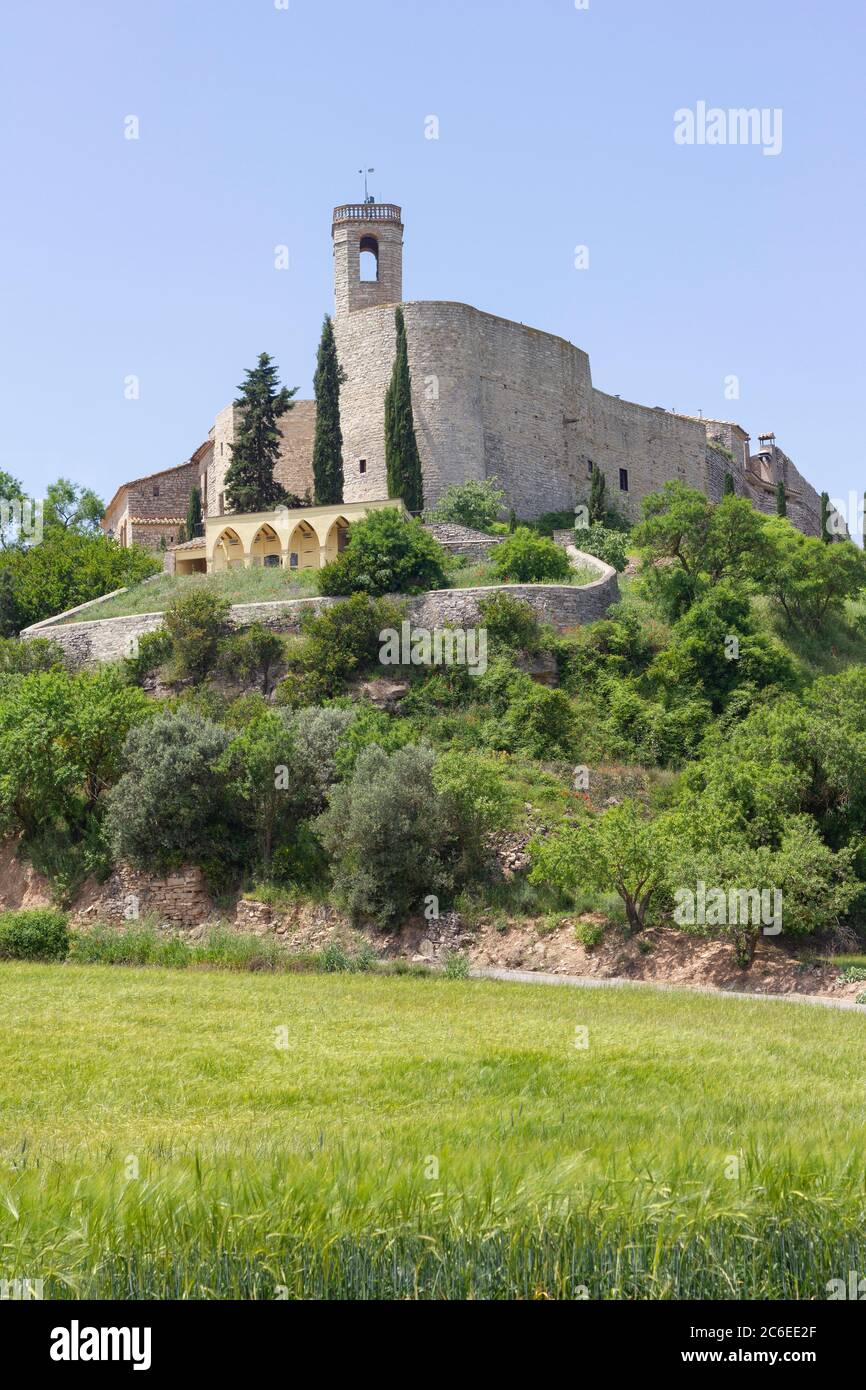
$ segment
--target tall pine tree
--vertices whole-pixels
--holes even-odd
[[[225,475],[225,493],[228,509],[239,513],[267,511],[285,502],[287,494],[273,476],[279,455],[280,435],[276,424],[280,417],[293,407],[292,398],[298,389],[278,388],[278,368],[266,352],[259,356],[258,365],[246,373],[246,380],[239,389],[242,395],[233,403],[241,411],[237,442],[232,445],[232,460]]]
[[[339,401],[340,387],[346,378],[337,358],[332,318],[325,315],[318,352],[314,382],[316,408],[316,418],[313,457],[314,496],[316,505],[342,503],[344,482]]]
[[[415,432],[411,398],[411,383],[408,359],[408,350],[403,309],[398,307],[395,314],[396,328],[396,353],[391,382],[385,395],[385,454],[388,497],[401,498],[410,512],[420,512],[423,508],[423,486],[421,464]]]
[[[190,492],[185,526],[187,538],[192,539],[196,538],[200,532],[202,520],[201,495],[199,488],[195,485]]]

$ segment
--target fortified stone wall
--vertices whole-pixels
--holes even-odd
[[[591,463],[605,472],[610,501],[633,520],[638,518],[641,499],[673,477],[703,489],[706,485],[706,431],[702,422],[618,399],[592,388],[588,354],[562,339],[454,302],[424,302],[404,304],[416,431],[424,475],[425,506],[434,504],[447,486],[473,478],[498,477],[518,515],[528,518],[572,506],[589,492]],[[348,378],[340,393],[347,500],[364,500],[385,495],[384,398],[391,376],[395,347],[394,304],[341,315],[335,321],[338,356]]]

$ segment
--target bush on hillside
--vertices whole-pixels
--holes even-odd
[[[25,909],[0,913],[0,958],[9,959],[51,961],[64,960],[68,952],[70,939],[67,918],[64,913],[47,909]]]
[[[807,632],[821,630],[829,618],[842,612],[846,601],[857,597],[866,585],[866,555],[848,539],[828,545],[816,537],[803,535],[785,517],[773,517],[765,521],[762,534],[762,544],[754,559],[755,578],[761,591],[772,596],[791,626],[796,626]]]
[[[58,643],[48,639],[21,640],[17,638],[0,638],[0,676],[64,669],[63,650]]]
[[[242,631],[233,633],[222,641],[219,662],[220,668],[233,679],[243,684],[256,683],[265,697],[269,697],[274,687],[276,673],[285,660],[286,644],[283,638],[260,623],[254,623]]]
[[[90,817],[100,808],[103,795],[120,774],[123,742],[131,728],[148,718],[153,710],[142,692],[127,685],[120,671],[108,666],[93,673],[70,674],[58,669],[9,678],[0,689],[0,829],[32,836],[38,832],[64,830],[76,838],[86,830]]]
[[[470,480],[449,486],[444,492],[436,505],[427,515],[429,522],[458,524],[474,529],[487,532],[497,521],[502,512],[506,494],[495,478],[480,480]]]
[[[356,593],[343,602],[326,608],[320,614],[307,614],[302,621],[302,638],[289,651],[286,658],[287,676],[277,689],[277,702],[297,708],[316,704],[342,694],[350,681],[374,671],[381,673],[380,654],[385,629],[400,629],[402,611],[398,606],[384,599],[373,599],[363,593]]]
[[[138,638],[133,655],[124,658],[124,665],[129,677],[134,683],[139,684],[148,676],[168,661],[172,653],[173,645],[171,637],[165,628],[161,627],[153,631],[145,632]]]
[[[676,836],[670,852],[668,871],[677,904],[673,918],[684,930],[703,935],[724,935],[731,940],[738,963],[746,968],[751,962],[759,936],[768,927],[774,937],[784,932],[803,935],[823,932],[837,925],[861,890],[853,872],[853,851],[847,848],[835,853],[823,843],[813,820],[806,815],[785,819],[777,848],[768,845],[750,846],[717,819],[714,827],[703,825],[697,836],[690,826]],[[701,882],[708,897],[703,923],[697,920],[693,899]],[[699,842],[690,846],[689,835]]]
[[[165,628],[172,642],[173,675],[201,681],[215,666],[219,652],[220,642],[227,630],[227,619],[231,604],[203,586],[195,588],[173,600],[165,612]]]
[[[109,795],[105,830],[116,857],[159,873],[188,862],[201,863],[221,854],[230,862],[238,857],[237,837],[231,823],[226,793],[227,774],[221,762],[231,736],[224,729],[184,709],[159,715],[143,729],[132,729],[122,750],[126,770]]]
[[[534,610],[529,603],[503,591],[496,591],[479,602],[479,610],[483,627],[487,630],[488,641],[496,647],[503,647],[513,652],[523,652],[527,654],[535,654],[545,646],[544,635]]]
[[[576,729],[573,708],[564,691],[539,685],[505,658],[493,662],[475,684],[479,700],[489,704],[494,717],[485,721],[482,727],[482,740],[487,747],[525,755],[534,758],[568,758],[573,754]]]
[[[628,561],[627,550],[627,535],[597,523],[584,528],[574,528],[574,544],[578,549],[599,559],[612,566],[620,573],[624,570]]]
[[[432,776],[434,754],[426,748],[408,746],[389,755],[374,745],[359,754],[351,781],[333,787],[328,808],[315,824],[317,833],[331,859],[335,898],[355,919],[368,915],[384,925],[393,925],[424,907],[426,897],[445,895],[453,884],[451,862],[454,852],[455,829],[450,820],[444,799],[437,793]]]
[[[579,822],[562,824],[546,835],[533,840],[528,847],[532,863],[530,882],[552,885],[574,900],[588,888],[617,893],[624,905],[629,926],[638,932],[646,925],[648,913],[664,904],[668,897],[667,874],[669,831],[662,820],[652,820],[636,802],[627,800],[603,813],[584,817]]]
[[[373,596],[408,594],[447,587],[446,554],[418,519],[406,520],[397,509],[388,507],[372,513],[350,528],[346,549],[337,559],[324,567],[319,574],[320,592],[325,595],[342,596],[363,592]]]
[[[519,527],[492,550],[491,561],[494,573],[500,580],[522,583],[569,580],[571,568],[565,551],[551,540],[539,535],[526,527]]]
[[[75,533],[60,526],[51,526],[39,544],[3,552],[2,571],[12,576],[10,597],[19,629],[55,615],[120,588],[129,586],[159,572],[160,564],[151,554],[138,546],[124,547],[104,536]]]

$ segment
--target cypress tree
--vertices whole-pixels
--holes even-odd
[[[13,575],[7,567],[0,571],[0,637],[6,638],[17,636],[22,624],[21,617],[16,599]]]
[[[589,503],[589,521],[591,525],[597,523],[603,525],[606,519],[607,508],[606,495],[606,480],[605,475],[599,466],[593,466]]]
[[[829,495],[825,490],[821,495],[820,501],[821,509],[820,517],[821,537],[826,543],[830,543],[831,537],[828,527],[828,523],[830,512],[829,499]]]
[[[723,487],[723,495],[735,495],[735,487],[732,475],[728,471],[725,475]]]
[[[257,366],[246,372],[246,381],[238,388],[242,395],[233,403],[241,412],[237,443],[231,446],[232,460],[225,475],[225,495],[228,508],[236,513],[267,511],[285,502],[286,492],[273,476],[279,454],[280,436],[277,423],[280,417],[293,407],[292,398],[298,389],[278,388],[278,368],[266,352],[259,357]]]
[[[339,402],[340,387],[347,378],[338,361],[331,315],[325,315],[318,351],[314,381],[316,416],[313,459],[314,495],[316,505],[342,503],[344,482]]]
[[[198,536],[201,527],[202,519],[201,494],[198,486],[194,486],[190,494],[186,519],[186,534],[188,539],[192,539]]]
[[[777,515],[783,517],[787,516],[787,501],[784,483],[780,480],[777,484],[776,491],[776,509]]]
[[[423,486],[421,465],[415,433],[411,399],[411,383],[408,360],[408,349],[403,309],[398,307],[395,316],[397,334],[395,359],[391,382],[385,395],[385,454],[388,497],[400,497],[409,511],[420,512],[423,507]]]

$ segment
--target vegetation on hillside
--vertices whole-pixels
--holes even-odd
[[[6,643],[0,664],[0,822],[68,898],[85,873],[103,874],[120,858],[154,871],[197,862],[221,892],[258,884],[328,896],[355,916],[396,925],[435,898],[438,910],[471,898],[530,904],[547,894],[576,911],[621,900],[621,918],[632,933],[658,921],[727,937],[744,967],[751,958],[762,922],[677,921],[678,893],[700,880],[724,890],[785,888],[782,937],[857,934],[866,896],[866,642],[857,604],[866,576],[864,556],[849,542],[826,545],[729,493],[716,505],[677,483],[648,500],[632,540],[641,568],[604,620],[558,637],[508,593],[483,601],[484,662],[438,658],[431,642],[400,645],[404,610],[384,595],[445,585],[454,565],[420,524],[383,509],[355,527],[345,552],[321,574],[323,589],[344,601],[304,615],[299,636],[283,636],[258,623],[241,632],[229,626],[226,600],[215,587],[191,581],[168,608],[164,629],[144,636],[128,660],[94,674],[69,675],[44,648]],[[491,564],[514,579],[557,579],[565,553],[535,529],[518,527],[495,549]],[[546,832],[531,845],[532,874],[506,886],[486,838],[496,829],[526,835],[541,823]],[[656,789],[611,795],[600,768],[611,762],[654,776]],[[474,809],[452,779],[460,763],[480,793]],[[380,677],[399,685],[387,710],[370,703]],[[605,544],[620,533],[591,529]]]

